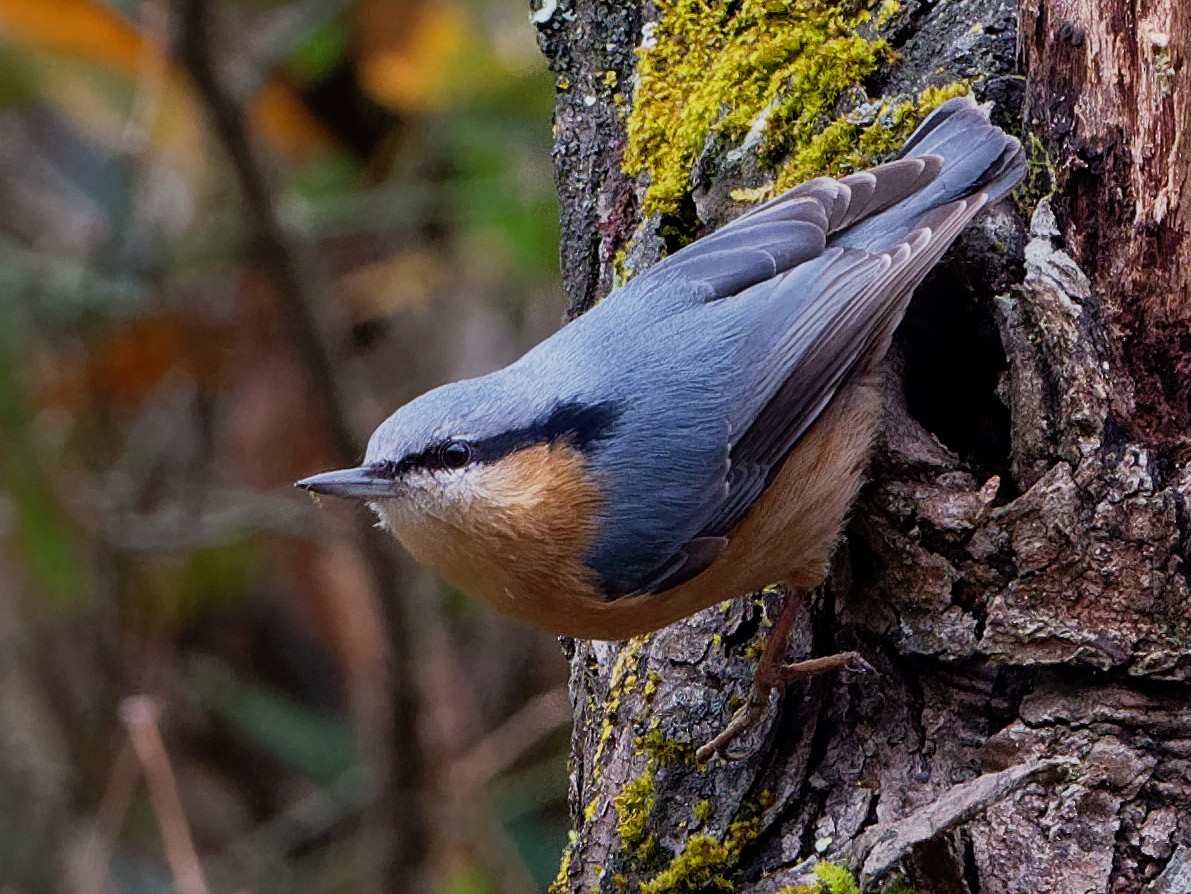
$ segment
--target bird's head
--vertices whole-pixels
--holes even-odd
[[[557,536],[561,517],[585,512],[591,522],[604,496],[589,458],[601,442],[612,435],[620,413],[615,404],[529,397],[506,372],[450,384],[427,393],[398,410],[372,434],[363,463],[359,467],[323,473],[297,482],[297,486],[312,492],[368,501],[383,523],[421,560],[452,578],[439,551],[476,550],[478,540],[518,542],[528,538]]]

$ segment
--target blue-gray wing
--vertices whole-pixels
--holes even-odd
[[[1018,142],[995,128],[969,98],[942,105],[910,139],[910,157],[839,180],[813,180],[738,219],[723,230],[696,242],[633,282],[653,280],[666,293],[700,298],[705,305],[720,305],[746,334],[757,366],[729,410],[727,454],[720,473],[687,510],[688,526],[674,525],[673,547],[651,557],[622,555],[619,567],[631,574],[601,569],[609,596],[663,591],[690,579],[711,564],[787,456],[850,377],[873,366],[883,356],[915,288],[980,208],[1011,189],[1024,175],[1024,156]],[[664,289],[676,276],[695,289]]]
[[[940,159],[934,156],[906,158],[870,171],[861,172],[838,180],[824,177],[811,180],[746,213],[723,228],[692,243],[636,277],[622,291],[621,300],[634,298],[666,309],[666,297],[685,303],[716,300],[733,295],[784,273],[822,254],[830,236],[860,220],[885,210],[929,184],[940,171]],[[672,287],[681,282],[685,288]]]

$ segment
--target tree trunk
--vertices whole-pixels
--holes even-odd
[[[785,173],[846,166],[889,150],[932,102],[928,85],[972,84],[978,98],[996,100],[995,120],[1020,133],[1031,157],[1028,184],[972,227],[918,293],[891,357],[883,436],[829,579],[809,603],[790,657],[859,649],[878,673],[817,680],[789,691],[732,762],[695,763],[692,750],[722,728],[745,692],[780,593],[732,601],[656,634],[621,644],[576,642],[568,647],[575,714],[571,798],[574,832],[553,891],[843,890],[843,866],[866,886],[903,874],[918,892],[1170,892],[1191,890],[1191,599],[1187,576],[1191,482],[1191,195],[1191,158],[1190,9],[1179,0],[944,0],[885,5],[866,21],[859,1],[707,7],[697,0],[611,4],[588,0],[549,0],[534,17],[559,83],[555,120],[566,285],[576,314],[624,277],[726,219]],[[674,154],[700,114],[698,151]]]

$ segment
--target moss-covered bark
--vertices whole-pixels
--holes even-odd
[[[1021,134],[1031,151],[1030,183],[971,229],[922,289],[899,335],[887,391],[885,428],[870,479],[829,577],[795,633],[792,655],[859,649],[879,675],[814,681],[788,693],[736,762],[697,766],[692,750],[722,727],[744,693],[780,593],[734,601],[630,644],[574,643],[570,648],[576,719],[571,780],[575,827],[554,891],[661,891],[834,892],[899,878],[920,892],[1189,890],[1190,709],[1184,682],[1191,670],[1191,599],[1186,572],[1190,483],[1185,372],[1191,369],[1187,301],[1164,290],[1187,281],[1191,252],[1177,199],[1191,179],[1186,108],[1191,15],[1171,0],[1140,10],[1120,0],[1066,2],[1062,21],[1049,0],[1027,0],[1020,48],[1015,5],[1007,0],[884,3],[609,3],[564,0],[537,15],[543,46],[559,75],[556,160],[563,203],[563,260],[574,313],[637,270],[797,178],[866,163],[895,147],[929,106],[960,84],[997,103],[996,118]],[[1138,173],[1147,151],[1161,156],[1162,172]],[[1120,92],[1138,111],[1112,105]]]

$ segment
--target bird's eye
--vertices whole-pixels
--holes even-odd
[[[443,466],[450,469],[457,469],[463,467],[470,461],[472,454],[471,447],[466,441],[453,440],[445,443],[439,449],[439,456]]]

